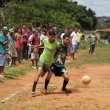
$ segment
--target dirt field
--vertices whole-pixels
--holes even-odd
[[[30,95],[31,90],[34,77],[37,72],[37,71],[33,70],[35,71],[28,73],[24,76],[21,76],[15,79],[10,80],[6,81],[0,81],[0,110],[110,110],[110,66],[109,64],[105,64],[103,65],[86,65],[82,67],[78,68],[67,69],[69,74],[70,80],[67,87],[73,89],[73,93],[65,93],[61,91],[63,80],[61,77],[56,77],[53,75],[48,88],[50,92],[46,95],[45,95],[40,92],[43,88],[44,84],[45,76],[43,78],[41,77],[37,87],[36,94],[35,98]],[[81,81],[82,76],[85,75],[85,74],[90,76],[91,78],[91,83],[87,86],[83,85]]]

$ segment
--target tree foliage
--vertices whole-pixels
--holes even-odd
[[[29,25],[33,22],[37,22],[39,24],[47,24],[52,23],[52,24],[57,26],[58,27],[62,27],[73,28],[75,27],[87,29],[91,29],[95,28],[96,24],[97,24],[97,20],[95,16],[95,12],[90,9],[87,10],[85,6],[81,5],[77,5],[79,4],[77,2],[73,2],[69,0],[9,0],[5,2],[4,2],[1,8],[0,7],[0,12],[1,16],[0,17],[1,25],[4,24],[6,24],[10,26],[13,25],[21,26],[21,24],[26,23]]]

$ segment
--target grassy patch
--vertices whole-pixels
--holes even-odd
[[[13,65],[9,67],[5,68],[5,78],[1,79],[0,80],[14,79],[15,78],[21,75],[24,75],[28,72],[32,70],[30,61],[26,61],[21,64],[17,64],[16,66]]]
[[[76,61],[66,63],[66,67],[70,68],[75,67],[77,68],[83,65],[88,64],[104,64],[108,63],[109,65],[110,61],[110,45],[107,45],[100,43],[98,45],[97,43],[95,50],[95,54],[92,55],[88,54],[89,44],[86,44],[86,47],[88,47],[88,49],[83,49],[85,50],[79,49],[77,54],[76,52],[77,60],[74,60]]]

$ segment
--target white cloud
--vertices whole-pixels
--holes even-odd
[[[99,0],[91,0],[93,1],[89,0],[74,0],[72,1],[77,1],[78,3],[78,4],[86,6],[87,8],[91,8],[92,10],[96,12],[96,16],[110,16],[110,7],[109,9],[110,5],[110,0],[103,0],[105,1]]]

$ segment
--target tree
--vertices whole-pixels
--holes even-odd
[[[14,25],[21,26],[21,24],[25,22],[26,23],[29,25],[33,23],[31,22],[36,22],[40,24],[46,24],[53,23],[53,25],[55,25],[59,27],[59,28],[64,27],[70,28],[72,25],[72,28],[76,27],[76,26],[80,28],[91,29],[95,28],[97,21],[94,11],[90,10],[92,9],[87,10],[85,6],[81,5],[78,5],[78,2],[73,2],[70,0],[31,0],[33,1],[25,0],[11,0],[3,2],[4,5],[3,6],[0,10],[1,14],[0,18],[1,24],[5,24],[4,23],[10,26],[16,24]]]

